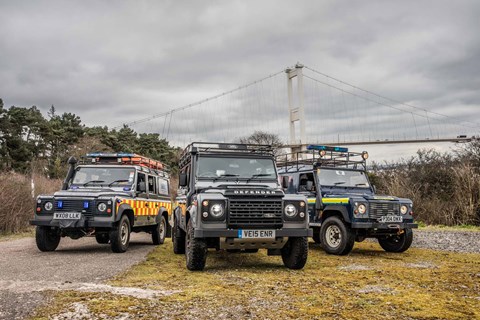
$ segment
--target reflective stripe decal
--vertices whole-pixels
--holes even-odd
[[[316,198],[311,198],[307,199],[309,204],[315,204],[316,202]]]
[[[322,198],[322,203],[329,204],[348,204],[349,202],[349,198]]]

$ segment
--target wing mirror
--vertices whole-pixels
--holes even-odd
[[[283,189],[287,189],[289,185],[289,177],[287,176],[282,176],[282,182],[281,180],[282,187]]]
[[[180,173],[179,176],[179,186],[182,187],[186,187],[187,185],[187,174],[185,173]]]

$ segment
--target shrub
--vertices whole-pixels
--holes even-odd
[[[40,194],[49,194],[59,189],[61,184],[61,180],[51,180],[40,175],[33,175],[33,178],[28,176],[10,172],[6,173],[0,173],[0,233],[11,233],[25,231],[29,225],[29,220],[33,217],[33,213],[35,202],[35,197]],[[32,180],[34,186],[32,194]]]

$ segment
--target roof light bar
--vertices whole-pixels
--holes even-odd
[[[348,148],[342,147],[323,146],[321,145],[308,145],[307,148],[307,150],[314,150],[325,151],[344,152],[348,152]]]
[[[115,163],[122,164],[139,165],[143,167],[160,170],[164,170],[164,165],[162,162],[152,159],[133,153],[88,153],[85,158],[91,158],[91,163]]]

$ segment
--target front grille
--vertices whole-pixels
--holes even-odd
[[[91,216],[93,215],[94,205],[94,201],[92,200],[76,199],[59,199],[55,201],[55,211],[60,212],[81,212],[86,216]],[[84,208],[84,203],[88,202],[88,208]],[[59,202],[61,201],[63,204],[61,209],[59,206]]]
[[[262,229],[263,228],[280,228],[283,226],[282,205],[282,201],[274,200],[230,200],[229,205],[228,226],[233,229],[246,228]]]
[[[381,217],[381,216],[390,215],[399,215],[400,213],[400,204],[395,202],[370,202],[369,218],[373,219],[377,219]]]

